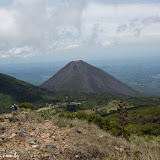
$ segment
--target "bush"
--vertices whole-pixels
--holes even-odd
[[[95,117],[95,115],[93,114],[88,114],[87,119],[88,122],[91,123],[94,121]]]
[[[118,136],[122,135],[122,128],[116,121],[112,121],[110,122],[111,130],[110,131],[112,135]]]
[[[88,115],[87,113],[80,111],[79,111],[75,114],[76,118],[81,119],[85,119],[83,120],[87,119]]]
[[[126,128],[128,132],[142,136],[145,135],[153,135],[157,136],[160,135],[160,125],[158,124],[153,123],[149,123],[144,125],[135,124],[131,124]]]
[[[112,129],[111,128],[111,126],[109,120],[106,118],[102,118],[102,125],[103,127],[102,128],[107,131],[108,130]]]
[[[98,126],[102,129],[103,129],[103,122],[102,124],[103,118],[99,115],[95,115],[93,122],[95,124]]]
[[[24,108],[34,110],[35,108],[35,106],[31,103],[26,102],[24,103],[19,104],[19,108]]]
[[[61,113],[60,112],[59,117],[63,117],[71,119],[75,119],[75,117],[74,113],[66,112],[65,113]]]

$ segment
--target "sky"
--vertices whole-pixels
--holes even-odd
[[[120,58],[147,57],[160,56],[160,0],[0,0],[0,63],[5,62],[26,62],[64,60],[90,60]]]

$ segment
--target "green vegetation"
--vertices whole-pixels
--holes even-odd
[[[0,74],[0,89],[1,93],[11,96],[14,100],[21,103],[26,101],[33,102],[39,101],[44,95],[48,93],[47,91],[40,89],[40,88],[30,84],[23,81],[18,80],[15,78],[2,74]]]
[[[75,130],[76,132],[78,127],[79,128],[90,136],[85,140],[88,141],[90,137],[90,143],[94,143],[97,147],[100,143],[103,146],[99,149],[102,150],[109,151],[110,155],[107,160],[117,160],[121,159],[126,160],[159,160],[160,156],[159,152],[160,148],[160,136],[153,136],[149,135],[141,136],[133,135],[133,134],[129,136],[127,141],[124,139],[120,137],[116,136],[112,136],[107,132],[101,129],[96,125],[92,123],[88,123],[88,122],[82,119],[74,118],[73,119],[69,118],[53,116],[53,123],[58,126],[61,127],[66,127],[72,130],[70,131],[75,135]],[[126,147],[125,151],[123,152],[117,152],[113,151],[108,143],[107,137],[108,138],[109,138],[111,142],[112,142],[114,146],[121,146],[125,145]],[[80,141],[85,139],[84,138],[84,134],[79,134],[77,137]],[[91,134],[97,135],[99,136],[96,136],[92,137]],[[82,135],[82,136],[81,140],[78,136]],[[101,138],[97,140],[97,137],[101,137]],[[109,146],[109,148],[105,148],[108,147]]]
[[[95,93],[97,92],[92,93],[74,92],[62,91],[60,91],[58,92],[46,94],[38,101],[34,103],[36,107],[36,108],[49,107],[45,104],[50,104],[54,105],[58,103],[62,103],[60,104],[71,102],[76,102],[81,103],[80,105],[76,105],[73,107],[72,105],[72,108],[68,107],[69,108],[61,106],[61,108],[60,112],[65,111],[69,111],[74,112],[80,110],[89,110],[90,114],[91,112],[94,113],[102,115],[100,116],[105,116],[109,114],[115,113],[119,102],[120,97],[115,96],[106,94],[107,93]],[[147,104],[148,105],[160,105],[160,99],[155,97],[139,97],[135,98],[125,98],[125,100],[127,108],[143,106]],[[66,98],[67,96],[67,100]]]
[[[155,123],[160,124],[160,105],[158,106],[144,106],[129,108],[128,111],[128,123],[131,124],[139,124],[141,125],[149,123]],[[113,113],[115,114],[108,115],[107,118],[111,120],[116,120],[118,115],[117,113]]]
[[[148,123],[144,125],[135,124],[131,124],[127,126],[126,130],[131,133],[134,134],[141,136],[148,135],[153,135],[157,136],[160,135],[160,125],[158,124],[152,123]]]
[[[0,92],[0,114],[7,113],[11,112],[11,106],[15,103],[17,102],[11,97],[7,95],[1,94]]]
[[[105,94],[107,93],[95,93],[71,92],[67,91],[55,92],[50,92],[30,84],[23,81],[18,80],[15,78],[2,74],[0,74],[0,91],[3,95],[7,95],[11,97],[9,101],[13,101],[9,104],[16,103],[20,103],[29,102],[33,103],[36,108],[41,108],[46,107],[46,104],[52,104],[54,105],[58,103],[73,102],[80,102],[81,104],[82,105],[71,107],[70,109],[70,105],[67,109],[63,107],[61,111],[65,111],[67,110],[71,111],[86,110],[95,111],[93,112],[99,111],[96,113],[105,116],[109,113],[113,113],[116,110],[118,101],[121,98],[116,96]],[[160,100],[159,98],[151,97],[139,97],[135,98],[127,98],[125,99],[127,107],[135,107],[145,105],[160,105]],[[9,110],[3,110],[4,112],[1,109],[1,113],[3,113]],[[7,102],[6,104],[6,109],[7,107]],[[2,106],[1,104],[0,108],[0,110]]]
[[[127,135],[132,134],[141,135],[139,136],[149,135],[153,135],[157,136],[160,135],[160,106],[140,106],[138,107],[133,107],[128,109],[128,113],[127,122],[129,125],[125,127],[125,131]],[[97,125],[102,129],[109,131],[114,135],[121,135],[122,133],[122,127],[115,121],[118,121],[118,113],[106,114],[105,118],[103,115],[103,117],[97,114],[88,114],[85,112],[81,112],[73,113],[67,112],[65,113],[60,113],[60,117],[61,116],[72,119],[78,118],[79,119],[84,119],[88,121],[89,123],[93,123]],[[108,121],[109,122],[104,124],[104,122]]]
[[[124,99],[126,104],[126,107],[130,109],[131,108],[133,108],[134,109],[143,107],[148,106],[156,106],[160,105],[160,98],[152,97],[133,97],[131,98],[126,98]],[[111,115],[109,114],[117,113],[117,109],[119,102],[119,98],[118,100],[114,100],[110,101],[107,105],[105,105],[102,107],[98,107],[96,111],[96,114],[98,114],[105,117],[106,116]]]
[[[90,123],[96,124],[99,128],[103,129],[103,130],[111,132],[111,134],[115,136],[119,136],[123,135],[124,137],[128,138],[129,135],[134,134],[142,136],[147,135],[153,135],[157,136],[160,135],[160,124],[150,123],[144,124],[146,125],[134,124],[130,124],[126,127],[125,127],[123,131],[122,125],[121,127],[116,121],[112,121],[106,117],[101,117],[100,115],[90,114],[85,113],[85,112],[80,111],[76,113],[66,112],[64,112],[59,114],[59,117],[63,117],[71,119],[73,119],[77,118],[83,120],[87,120],[89,124]]]
[[[111,132],[111,134],[115,136],[119,136],[123,134],[123,132],[121,131],[123,131],[121,126],[115,121],[109,121],[107,118],[103,117],[99,116],[101,115],[89,114],[88,114],[84,112],[80,111],[76,113],[73,113],[67,112],[61,113],[60,112],[59,117],[63,117],[71,119],[73,119],[77,118],[83,120],[87,120],[89,124],[90,123],[96,124],[99,128],[104,130],[107,131]],[[128,136],[128,134],[126,131],[124,136]]]
[[[37,108],[48,107],[47,105],[51,104],[54,105],[58,103],[64,104],[62,103],[67,103],[71,102],[80,103],[80,105],[72,106],[73,107],[68,106],[68,110],[66,107],[61,106],[61,111],[72,111],[85,110],[89,109],[92,110],[96,107],[102,107],[103,105],[107,105],[107,104],[115,99],[119,99],[120,98],[112,95],[109,95],[105,93],[92,93],[74,92],[64,91],[60,91],[58,92],[54,92],[46,94],[38,101],[34,103],[36,107]]]
[[[125,128],[128,124],[127,120],[128,114],[125,102],[123,99],[121,99],[117,108],[118,117],[119,121],[118,119],[119,124],[122,126],[122,137],[126,136],[125,135]]]
[[[19,108],[21,109],[22,108],[34,110],[35,108],[35,107],[32,103],[26,102],[24,103],[19,104]]]
[[[128,116],[127,120],[129,124],[126,128],[126,130],[132,134],[135,134],[143,136],[146,135],[156,135],[156,136],[160,135],[160,106],[142,106],[138,107],[130,108],[128,110]],[[117,119],[118,114],[116,113],[115,113],[108,116],[106,117],[112,121]]]

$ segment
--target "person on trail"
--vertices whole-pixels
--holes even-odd
[[[18,113],[18,109],[19,109],[18,105],[14,104],[14,112],[17,113]]]
[[[14,105],[14,103],[11,108],[11,112],[14,113],[15,112]]]

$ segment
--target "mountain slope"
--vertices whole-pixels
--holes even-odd
[[[11,96],[2,94],[1,92],[0,95],[0,114],[7,113],[11,111],[11,106],[14,104],[12,103],[17,103]]]
[[[65,90],[83,92],[104,92],[109,94],[121,96],[132,97],[141,95],[139,92],[126,85],[102,70],[86,63],[86,62],[79,60],[81,61],[73,61],[68,64],[63,68],[56,74],[47,81],[40,86],[41,88],[45,88],[51,91],[56,91]]]
[[[0,93],[11,96],[15,101],[20,102],[28,101],[29,102],[34,102],[41,99],[42,95],[46,94],[45,93],[45,91],[40,88],[25,82],[9,76],[4,74],[0,73]]]

